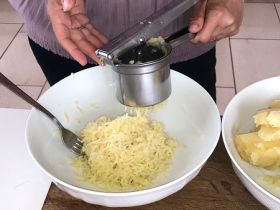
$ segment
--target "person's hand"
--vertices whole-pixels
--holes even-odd
[[[240,26],[242,22],[243,17],[244,5],[244,0],[201,0],[194,6],[194,13],[190,23],[189,30],[192,33],[198,33],[190,42],[194,44],[201,44],[220,40],[226,37],[232,36],[236,35],[239,31]]]
[[[48,17],[51,23],[56,37],[60,45],[77,61],[82,65],[87,65],[87,60],[85,54],[92,58],[94,60],[100,65],[104,65],[104,63],[101,63],[98,57],[96,56],[95,51],[102,46],[108,42],[107,37],[100,33],[93,25],[89,23],[89,20],[85,12],[84,0],[48,0],[47,11]]]

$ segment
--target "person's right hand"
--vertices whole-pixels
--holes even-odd
[[[84,0],[48,0],[47,11],[48,17],[51,23],[56,37],[60,45],[77,61],[82,65],[87,65],[87,60],[85,54],[92,58],[94,60],[100,65],[104,66],[104,63],[101,63],[99,59],[94,52],[101,47],[109,41],[107,37],[98,31],[93,25],[89,23],[89,20],[85,12]],[[84,27],[83,29],[79,30],[80,27]]]

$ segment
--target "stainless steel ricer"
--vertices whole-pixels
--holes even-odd
[[[96,51],[96,56],[104,58],[104,63],[111,65],[114,84],[116,97],[119,102],[124,105],[133,107],[137,106],[144,107],[154,105],[162,102],[170,96],[171,92],[170,63],[170,56],[173,48],[192,39],[195,35],[190,33],[185,29],[181,30],[170,36],[165,38],[165,42],[162,43],[164,50],[157,50],[154,46],[146,45],[146,42],[158,32],[197,3],[200,0],[174,0],[174,1],[139,23],[110,41],[110,42]]]

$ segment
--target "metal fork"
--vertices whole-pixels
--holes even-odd
[[[68,130],[63,127],[56,117],[55,117],[47,110],[44,107],[34,100],[14,84],[1,73],[0,74],[0,83],[8,89],[14,93],[27,102],[39,111],[46,115],[55,125],[59,128],[63,142],[69,149],[72,153],[73,152],[78,155],[82,155],[84,153],[81,151],[83,144],[80,138],[75,135],[75,134]]]

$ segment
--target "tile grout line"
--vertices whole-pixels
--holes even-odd
[[[274,3],[274,5],[276,12],[279,22],[280,22],[280,18],[276,7],[276,3]]]
[[[21,26],[19,29],[9,44],[4,51],[2,55],[1,57],[0,55],[0,59],[2,59],[2,58],[10,46],[13,42],[17,35],[18,35],[21,28]],[[22,23],[22,25],[23,25],[23,24]]]
[[[18,85],[16,86],[21,86],[26,87],[24,86],[33,87],[43,87],[40,85]],[[44,82],[43,86],[45,84]]]
[[[46,80],[43,86],[42,87],[42,88],[36,100],[37,101],[41,95],[44,88],[47,82],[47,80]]]
[[[1,57],[0,55],[0,61],[10,46],[11,45],[18,34],[21,33],[20,31],[24,25],[24,23],[13,23],[15,24],[19,24],[17,25],[21,24],[21,26],[11,41],[4,51],[2,55]],[[37,98],[37,100],[38,100],[42,92],[44,87],[47,82],[47,80],[46,80],[43,85],[44,86],[36,85],[17,85],[17,86],[32,87],[40,87],[42,88]]]
[[[216,86],[216,88],[224,88],[231,89],[231,88],[235,89],[235,87],[226,87],[220,86]]]
[[[232,69],[234,83],[235,96],[237,93],[236,81],[234,68],[233,61],[232,51],[231,42],[231,38],[229,38],[229,42],[228,42],[230,50],[231,59]]]
[[[25,32],[20,32],[21,30],[24,26],[24,23],[21,27],[19,32],[17,33],[27,33]]]
[[[40,85],[24,85],[18,84],[20,85],[16,84],[15,85],[19,87],[19,86],[22,87],[36,87],[34,88],[39,87],[43,87]],[[0,82],[0,87],[2,85]],[[43,86],[45,84],[44,82]]]

